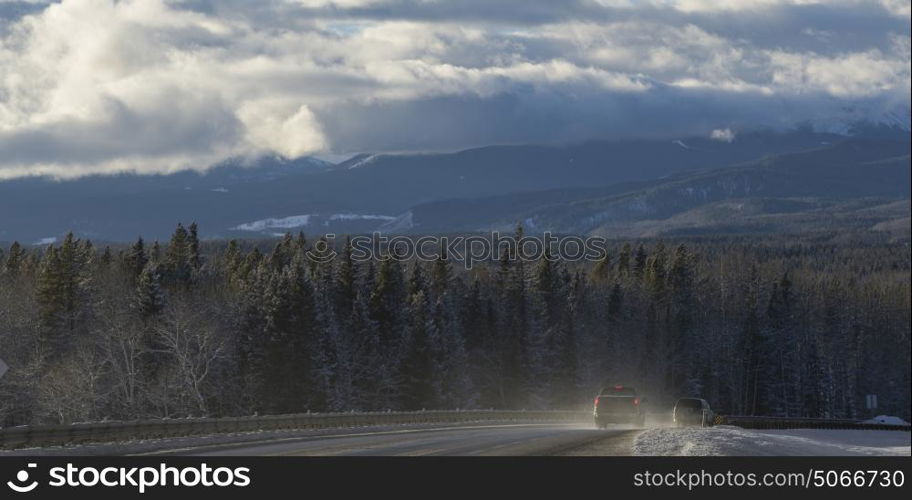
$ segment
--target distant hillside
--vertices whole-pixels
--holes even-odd
[[[840,143],[804,152],[780,155],[731,167],[688,172],[657,180],[590,189],[558,190],[474,199],[440,201],[416,206],[409,213],[410,231],[429,232],[458,229],[465,230],[507,229],[520,222],[531,229],[579,233],[620,234],[657,234],[691,229],[695,230],[735,232],[764,230],[758,223],[758,216],[778,216],[778,222],[766,217],[767,230],[787,230],[792,219],[781,214],[802,214],[802,218],[823,223],[835,216],[831,211],[848,211],[853,205],[845,200],[870,199],[856,208],[860,209],[880,200],[908,199],[910,195],[910,176],[909,143],[892,141],[851,139]],[[883,220],[867,217],[872,226]]]
[[[309,158],[290,161],[271,157],[246,165],[238,161],[228,162],[203,174],[188,172],[154,176],[121,175],[110,177],[95,176],[63,182],[37,178],[0,182],[0,241],[47,242],[70,231],[91,239],[121,241],[168,236],[177,221],[198,221],[205,237],[254,237],[301,231],[309,233],[361,233],[381,228],[392,231],[442,231],[498,227],[528,220],[534,226],[569,232],[589,232],[613,224],[663,218],[716,201],[748,197],[782,198],[787,197],[894,196],[909,172],[896,157],[908,154],[908,141],[847,140],[843,137],[801,130],[788,133],[744,133],[731,142],[699,138],[653,141],[597,141],[565,146],[493,146],[445,154],[359,155],[336,165]],[[871,174],[868,178],[856,171],[860,168]]]

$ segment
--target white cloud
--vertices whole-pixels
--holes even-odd
[[[730,11],[734,12],[755,11],[776,8],[819,5],[844,7],[867,8],[873,7],[871,0],[652,0],[653,5],[670,7],[682,12],[707,12]],[[879,0],[875,2],[892,14],[899,17],[909,17],[910,8],[907,0]],[[596,0],[611,2],[614,0]]]
[[[711,139],[719,141],[726,142],[730,143],[734,141],[735,137],[735,133],[730,129],[727,128],[723,129],[713,129],[710,135]]]
[[[778,51],[770,53],[770,67],[772,71],[772,83],[788,91],[797,92],[822,91],[835,97],[863,97],[880,94],[909,83],[910,67],[901,63],[895,58],[887,57],[878,50],[845,54],[834,57],[822,57],[815,54],[791,53]]]
[[[246,139],[251,148],[274,152],[286,157],[295,158],[314,151],[319,151],[325,148],[325,138],[311,111],[305,104],[295,110],[289,103],[280,101],[268,101],[266,102],[245,102],[238,111],[238,115],[246,130]],[[294,110],[292,114],[288,114],[289,109]]]
[[[802,26],[792,38],[774,36],[784,9],[814,7],[850,21],[861,6],[848,0],[830,4],[776,0],[723,1],[663,0],[644,2],[579,0],[558,6],[550,2],[523,1],[498,10],[481,0],[467,0],[458,7],[446,2],[416,0],[265,0],[257,5],[229,0],[209,3],[190,0],[67,0],[57,3],[0,17],[0,178],[40,174],[68,177],[93,172],[135,171],[147,172],[206,167],[227,156],[272,152],[291,157],[322,152],[339,153],[367,148],[458,147],[480,142],[538,139],[550,125],[554,135],[573,139],[634,130],[638,121],[657,133],[679,133],[694,109],[730,114],[762,124],[794,122],[858,101],[909,110],[909,28],[873,17],[856,45],[831,51],[821,50],[831,39],[846,40],[851,32],[832,37],[834,23],[817,25],[818,16],[794,17]],[[882,0],[884,17],[909,16],[906,3]],[[448,100],[465,103],[446,115],[437,114],[435,107]],[[481,137],[471,129],[477,123],[500,123]],[[665,115],[663,122],[650,122],[643,110]],[[730,29],[726,20],[737,10],[740,24]]]
[[[386,3],[386,0],[287,0],[288,3],[297,4],[304,7],[315,8],[330,7],[349,8],[364,7],[372,5],[376,5]]]

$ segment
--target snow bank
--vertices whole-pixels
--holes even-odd
[[[909,425],[909,422],[907,422],[900,417],[883,415],[880,415],[865,421],[864,423],[876,424],[893,425]]]
[[[799,456],[910,455],[910,433],[899,431],[806,429],[780,430],[750,430],[729,426],[717,426],[710,428],[658,428],[645,431],[638,436],[634,443],[634,454],[651,456],[666,455],[705,456],[709,455],[726,456]]]

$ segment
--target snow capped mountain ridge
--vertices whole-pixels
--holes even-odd
[[[829,133],[847,136],[869,136],[878,133],[892,132],[898,135],[904,133],[908,134],[912,128],[912,120],[909,109],[896,109],[878,112],[855,107],[856,108],[844,108],[842,114],[810,120],[808,123],[812,129],[818,132]]]

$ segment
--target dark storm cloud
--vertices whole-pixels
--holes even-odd
[[[802,126],[813,120],[828,117],[838,101],[826,97],[810,98],[721,94],[711,91],[687,90],[665,87],[643,94],[593,95],[574,95],[558,92],[539,93],[526,90],[486,98],[468,97],[443,97],[425,100],[366,104],[348,104],[317,113],[327,135],[338,138],[333,144],[341,151],[374,151],[457,150],[485,144],[564,143],[605,138],[677,138],[695,135],[708,135],[715,129],[748,129]],[[847,112],[875,109],[888,110],[892,104],[879,99],[866,99]]]

